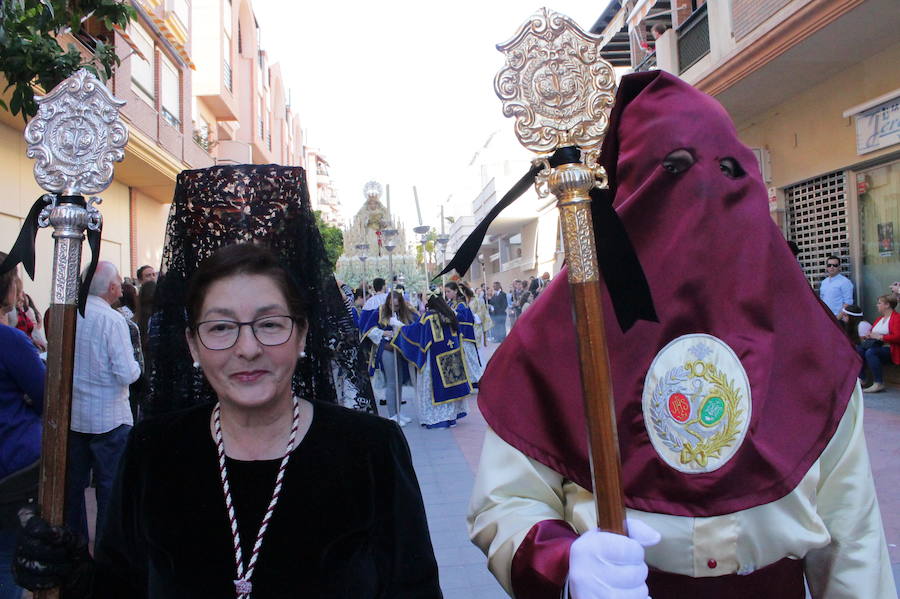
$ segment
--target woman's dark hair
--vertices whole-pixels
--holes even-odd
[[[148,337],[148,323],[154,308],[154,301],[157,285],[157,281],[148,281],[141,285],[138,294],[137,310],[135,311],[136,317],[135,319],[138,325],[141,334],[142,344],[146,344]]]
[[[847,318],[842,323],[845,329],[845,332],[850,340],[854,345],[858,345],[862,342],[859,337],[859,323],[863,320],[863,316],[852,315],[850,312],[861,314],[863,309],[856,305],[849,305],[843,310]]]
[[[878,300],[890,305],[891,309],[896,309],[898,302],[898,297],[892,294],[888,294],[886,295],[878,296]]]
[[[197,324],[207,292],[213,284],[223,279],[240,274],[266,276],[272,279],[285,298],[291,316],[301,325],[306,325],[308,310],[306,300],[293,280],[271,251],[262,247],[246,243],[239,243],[223,247],[201,262],[189,282],[186,302],[189,327],[193,330]]]
[[[474,291],[467,285],[464,283],[459,283],[459,287],[467,299],[467,301],[473,299],[475,295]]]
[[[457,334],[459,325],[455,311],[449,307],[442,295],[439,292],[430,296],[426,303],[426,307],[436,312],[442,321],[450,325],[452,331]]]
[[[461,296],[464,296],[460,289],[460,285],[453,281],[449,281],[443,285],[448,288],[453,290],[456,296],[455,300],[459,301]]]
[[[16,267],[0,275],[0,306],[3,310],[3,313],[10,311],[16,305],[8,306],[7,307],[6,302],[11,290],[14,286],[18,275]],[[4,262],[7,256],[5,252],[0,252],[0,263]]]
[[[380,309],[379,319],[379,323],[386,327],[393,312],[393,308],[392,304],[394,299],[399,300],[400,308],[396,313],[398,318],[403,322],[408,324],[415,320],[415,316],[410,309],[402,294],[397,291],[392,291]]]
[[[119,299],[120,304],[128,308],[134,313],[136,312],[137,300],[138,293],[136,287],[128,283],[124,283],[122,286],[122,293]]]
[[[38,326],[42,326],[43,318],[41,314],[38,310],[30,295],[26,293],[25,296],[26,304],[26,308],[31,308],[35,316],[36,323]]]

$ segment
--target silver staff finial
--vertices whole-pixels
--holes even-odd
[[[36,159],[34,174],[39,185],[47,191],[68,196],[95,194],[107,188],[113,177],[113,163],[123,159],[128,136],[127,128],[119,118],[119,109],[125,102],[114,97],[104,85],[86,69],[81,69],[55,88],[47,95],[36,99],[39,106],[38,114],[27,124],[25,138],[28,145],[27,156]]]

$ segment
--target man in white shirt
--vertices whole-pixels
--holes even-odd
[[[841,310],[845,307],[853,303],[853,293],[854,289],[853,284],[849,279],[840,273],[841,267],[841,260],[837,256],[831,255],[826,260],[826,270],[827,276],[821,281],[819,293],[822,300],[836,316],[840,314]]]
[[[381,277],[373,279],[372,285],[374,294],[369,297],[363,307],[363,312],[374,310],[377,311],[385,303],[387,296],[385,289],[386,281]]]
[[[121,277],[112,262],[100,261],[90,286],[84,318],[79,317],[76,332],[71,428],[69,436],[66,523],[87,540],[88,532],[84,493],[93,470],[96,487],[98,533],[101,529],[103,517],[120,458],[133,422],[129,401],[129,385],[140,377],[140,368],[134,357],[127,324],[123,316],[111,307],[121,294]]]

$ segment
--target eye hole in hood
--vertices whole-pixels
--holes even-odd
[[[673,174],[679,174],[688,170],[695,162],[694,155],[688,150],[683,148],[672,151],[662,160],[662,165],[665,170]]]
[[[738,161],[731,157],[727,157],[720,159],[719,163],[721,172],[727,177],[732,179],[736,179],[744,177],[746,173]]]

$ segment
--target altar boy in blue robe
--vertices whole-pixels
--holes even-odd
[[[474,330],[471,322],[460,323],[454,310],[449,307],[438,289],[429,293],[425,312],[417,322],[403,327],[391,343],[408,361],[416,366],[418,374],[416,383],[417,395],[417,411],[420,424],[428,429],[454,427],[458,420],[467,414],[467,396],[473,392],[474,377],[467,364],[464,345],[468,341],[474,341]]]

